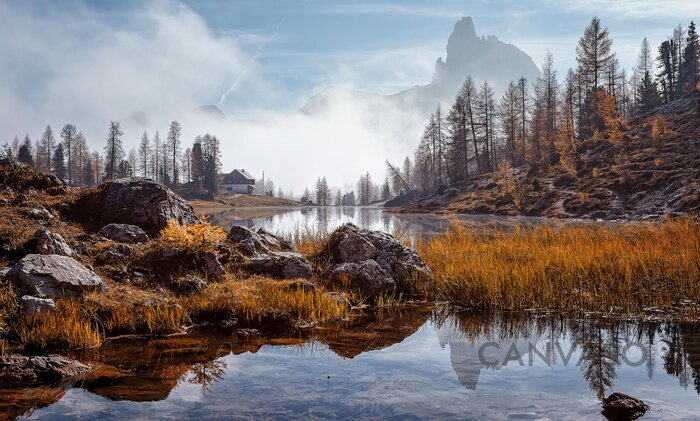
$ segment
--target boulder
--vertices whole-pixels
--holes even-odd
[[[101,236],[114,241],[125,243],[138,243],[147,241],[149,238],[145,231],[136,225],[113,223],[111,223],[105,226],[97,233]]]
[[[370,259],[365,261],[336,264],[321,276],[335,285],[340,285],[353,290],[358,290],[363,296],[374,297],[396,290],[396,284],[394,280],[375,260]]]
[[[56,312],[55,304],[53,299],[44,299],[31,296],[27,295],[21,296],[21,303],[24,315],[29,316],[37,313]]]
[[[233,225],[228,233],[228,240],[235,244],[238,250],[246,255],[251,256],[259,254],[266,254],[272,252],[290,252],[294,251],[294,246],[287,241],[281,239],[261,228],[257,232],[245,227]]]
[[[6,278],[13,282],[19,289],[21,293],[41,298],[74,297],[80,296],[86,292],[97,291],[103,291],[105,287],[100,277],[91,270],[69,256],[31,254],[24,257],[7,272]]]
[[[127,258],[133,256],[134,253],[132,247],[126,244],[114,244],[108,248],[108,249],[96,256],[95,260],[97,264],[104,265],[108,265],[119,264],[125,262]]]
[[[75,219],[102,225],[113,223],[119,223],[135,225],[152,235],[157,235],[161,229],[167,225],[169,219],[173,219],[184,226],[198,221],[193,209],[186,201],[162,184],[154,181],[141,178],[126,178],[104,183],[98,187],[90,190],[81,196],[71,207],[70,215]]]
[[[619,392],[613,393],[603,400],[603,410],[601,413],[608,419],[613,421],[632,420],[638,419],[651,409],[644,401]]]
[[[247,269],[253,273],[266,275],[282,279],[311,278],[312,270],[310,263],[300,253],[286,252],[271,252],[269,253],[256,256],[250,259],[247,265]]]
[[[341,226],[332,233],[327,243],[315,258],[334,265],[345,263],[355,263],[373,259],[394,281],[397,289],[404,291],[410,291],[414,281],[424,280],[430,276],[430,269],[415,250],[402,244],[389,234],[378,231],[372,231],[360,228],[353,224],[349,223]],[[332,274],[332,269],[325,273]],[[369,265],[366,269],[370,269]]]
[[[42,384],[52,384],[71,379],[77,379],[87,374],[92,370],[91,366],[58,355],[42,356],[27,356],[12,354],[14,355],[0,356],[0,387],[12,387],[12,388],[32,386]]]
[[[36,232],[33,239],[30,241],[34,244],[29,249],[33,249],[35,253],[44,255],[55,254],[72,257],[74,253],[70,246],[66,242],[60,234],[54,233],[45,228],[39,228]]]

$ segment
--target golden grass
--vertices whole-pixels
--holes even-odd
[[[700,223],[690,218],[649,224],[601,225],[597,224],[556,227],[541,225],[534,227],[518,227],[510,231],[494,229],[478,232],[457,224],[445,233],[417,242],[417,249],[433,271],[433,280],[419,288],[425,295],[470,307],[511,309],[544,308],[559,310],[577,310],[639,312],[645,307],[677,305],[685,299],[700,303]]]
[[[56,312],[49,312],[37,313],[27,316],[21,316],[14,324],[14,331],[20,342],[30,349],[44,350],[51,349],[81,349],[98,347],[102,344],[103,335],[97,324],[90,316],[89,312],[80,302],[68,299],[56,301]]]
[[[242,319],[247,322],[254,322],[269,317],[273,317],[286,314],[297,320],[320,322],[339,319],[346,316],[349,311],[347,306],[324,294],[318,286],[315,291],[308,291],[302,288],[296,288],[290,287],[295,281],[279,281],[256,277],[243,281],[239,281],[229,278],[223,282],[210,284],[202,293],[183,298],[179,301],[189,314],[196,315],[231,315]]]

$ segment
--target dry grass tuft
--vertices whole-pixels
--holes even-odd
[[[700,222],[690,219],[681,219],[650,224],[640,223],[625,225],[588,225],[553,227],[541,225],[529,228],[518,227],[511,231],[495,229],[477,232],[456,223],[449,231],[417,243],[418,251],[432,269],[434,279],[419,288],[425,295],[454,302],[468,307],[512,309],[547,308],[565,311],[576,310],[639,312],[645,307],[679,305],[684,299],[700,303]]]
[[[31,349],[37,350],[60,349],[81,349],[98,347],[102,344],[103,335],[97,324],[91,317],[88,310],[80,302],[68,299],[56,301],[56,312],[35,313],[29,316],[20,316],[13,326],[14,332],[22,344]]]
[[[313,291],[308,291],[302,288],[292,288],[293,281],[278,281],[255,277],[242,282],[230,278],[223,282],[210,284],[202,293],[184,298],[180,302],[189,313],[199,318],[234,316],[240,318],[249,323],[281,315],[287,315],[294,319],[316,322],[321,322],[340,319],[348,315],[349,309],[343,304],[324,294],[320,287]]]

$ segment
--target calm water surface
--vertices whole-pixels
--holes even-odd
[[[206,215],[215,223],[228,229],[231,225],[238,225],[250,228],[258,228],[262,227],[271,232],[276,233],[288,238],[297,234],[305,234],[328,233],[344,223],[351,222],[361,227],[390,233],[398,238],[414,239],[422,235],[428,235],[440,232],[455,221],[475,226],[495,225],[509,227],[519,224],[531,225],[545,222],[549,224],[559,224],[576,221],[564,221],[533,217],[509,217],[489,215],[471,215],[445,216],[426,214],[395,214],[376,207],[334,207],[258,208],[234,208],[214,211]]]
[[[268,338],[238,338],[235,334],[201,333],[172,338],[111,340],[99,354],[80,357],[98,367],[83,383],[52,388],[0,392],[6,414],[24,414],[27,419],[60,419],[78,417],[85,419],[210,419],[239,418],[286,419],[367,418],[392,419],[447,418],[476,419],[601,419],[599,398],[615,390],[645,399],[654,409],[644,419],[697,419],[700,412],[700,332],[695,324],[651,323],[532,316],[525,314],[498,316],[456,316],[416,311],[354,321],[304,337]]]

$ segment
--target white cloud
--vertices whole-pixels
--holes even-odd
[[[700,15],[700,2],[689,0],[617,0],[613,1],[607,0],[576,0],[563,2],[551,0],[546,0],[554,7],[574,12],[593,14],[599,14],[604,13],[609,16],[620,16],[637,19],[644,18],[679,17],[684,16],[688,19]]]
[[[438,7],[431,7],[409,6],[399,4],[387,3],[355,3],[353,4],[330,4],[317,10],[320,13],[327,14],[350,15],[403,15],[426,16],[453,18],[458,18],[463,16],[463,12],[456,10],[449,10]]]
[[[241,68],[246,56],[231,37],[215,37],[199,16],[179,4],[166,1],[156,1],[143,8],[128,10],[117,19],[105,14],[100,14],[77,3],[70,7],[57,6],[39,11],[18,2],[0,2],[0,39],[13,41],[0,43],[0,56],[5,63],[0,71],[0,85],[14,100],[0,102],[0,123],[3,137],[21,133],[29,129],[37,129],[48,123],[59,125],[71,120],[80,124],[93,135],[101,135],[109,119],[120,119],[140,109],[152,117],[171,115],[213,101]],[[21,114],[17,120],[7,117],[13,102],[20,104]]]

